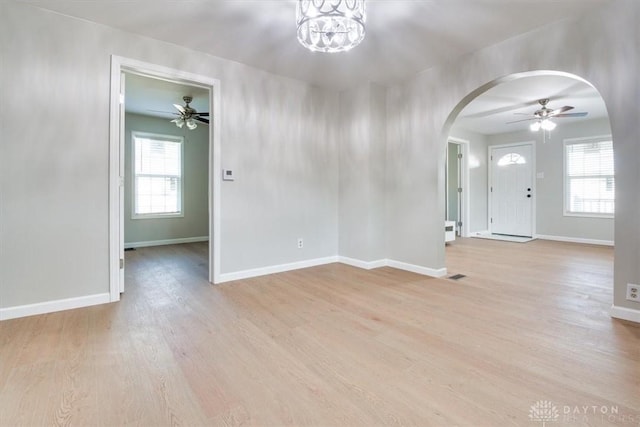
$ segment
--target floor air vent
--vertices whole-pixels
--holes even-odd
[[[458,280],[462,278],[466,277],[466,275],[461,274],[458,274],[448,277],[449,279],[454,280]]]

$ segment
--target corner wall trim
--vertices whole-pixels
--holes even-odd
[[[387,259],[373,261],[369,262],[341,256],[331,256],[327,257],[307,260],[291,263],[222,274],[220,275],[220,279],[217,283],[221,283],[311,267],[339,262],[345,264],[368,270],[386,266],[432,277],[444,277],[447,273],[446,268],[434,269]],[[79,308],[108,303],[112,302],[110,292],[78,297],[5,308],[0,308],[0,321]],[[612,316],[634,321],[640,322],[640,313],[633,310],[620,308],[638,316],[636,321],[622,315],[616,316],[612,307]]]
[[[107,303],[111,302],[110,292],[98,294],[43,302],[25,305],[10,307],[0,309],[0,321],[29,316],[56,312],[66,310],[85,307]]]
[[[342,256],[338,256],[338,262],[348,265],[363,269],[369,270],[381,267],[387,266],[387,260],[385,259],[373,261],[369,261],[369,262],[347,257]]]
[[[338,262],[338,256],[331,256],[329,257],[313,259],[291,263],[252,269],[228,273],[220,274],[219,279],[215,284],[238,280],[239,280],[283,272],[333,263]]]
[[[614,305],[612,305],[610,312],[610,316],[618,319],[625,320],[633,322],[640,323],[640,310],[631,309]]]
[[[378,260],[369,262],[342,256],[329,256],[331,257],[320,258],[291,263],[221,274],[220,279],[216,284],[245,279],[294,270],[328,264],[337,262],[367,270],[386,266],[416,273],[436,278],[445,276],[447,272],[446,268],[436,269],[429,268],[387,259]]]
[[[387,260],[387,266],[428,276],[438,278],[446,276],[447,272],[446,268],[435,269],[406,263],[398,261],[392,260]]]
[[[578,238],[562,236],[544,235],[537,234],[533,237],[544,240],[560,241],[561,242],[578,243],[595,245],[614,246],[614,241],[593,239]]]
[[[389,267],[412,272],[419,274],[437,278],[446,276],[447,272],[446,268],[436,269],[415,265],[393,260],[387,259],[378,260],[369,262],[342,256],[338,256],[338,262],[360,268],[368,270],[383,267]]]
[[[208,236],[200,236],[198,237],[194,237],[171,239],[157,240],[151,241],[133,242],[125,243],[124,246],[126,248],[135,248],[156,246],[178,244],[191,243],[200,242],[204,242],[209,240]]]

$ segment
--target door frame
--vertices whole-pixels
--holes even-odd
[[[495,149],[524,146],[530,146],[532,155],[531,176],[532,187],[531,220],[531,237],[535,237],[537,234],[536,226],[537,198],[537,187],[536,183],[537,179],[536,162],[536,144],[534,139],[529,141],[492,145],[488,146],[488,183],[487,188],[488,220],[488,229],[490,234],[493,234],[492,213],[492,198],[493,176],[493,161],[492,157],[494,148]]]
[[[459,144],[461,150],[462,158],[460,164],[460,184],[462,187],[462,208],[460,213],[460,217],[462,224],[461,233],[461,237],[470,237],[470,190],[469,171],[468,164],[470,148],[470,141],[450,136],[447,138],[447,147],[449,143]],[[448,192],[445,190],[445,207],[448,200]],[[446,160],[446,165],[448,165],[448,150],[447,148]]]
[[[220,278],[221,180],[221,168],[220,113],[221,109],[220,80],[133,59],[112,55],[111,62],[109,153],[109,278],[110,298],[111,302],[120,301],[120,293],[124,291],[124,270],[121,266],[124,250],[124,238],[122,218],[124,207],[121,192],[124,188],[124,161],[125,147],[123,114],[121,108],[124,104],[124,95],[121,91],[123,81],[121,73],[131,73],[173,82],[202,87],[209,90],[209,111],[211,112],[209,130],[208,193],[209,219],[209,282],[218,283]]]

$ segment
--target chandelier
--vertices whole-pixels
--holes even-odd
[[[326,52],[340,52],[347,51],[358,45],[365,37],[365,22],[366,18],[364,0],[298,0],[296,13],[297,21],[297,37],[300,43],[311,51]]]

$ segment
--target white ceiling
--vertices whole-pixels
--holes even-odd
[[[240,62],[281,75],[334,89],[343,89],[364,81],[387,83],[408,78],[427,68],[555,21],[578,15],[594,7],[605,5],[613,0],[367,0],[367,35],[361,44],[349,52],[334,54],[311,52],[302,47],[296,39],[294,0],[17,0],[43,8],[184,46],[199,51]],[[537,108],[537,98],[551,98],[550,108],[573,105],[576,111],[589,111],[589,117],[580,119],[561,119],[566,122],[607,116],[604,105],[596,91],[587,84],[565,77],[544,76],[525,78],[497,86],[476,99],[462,111],[455,125],[485,134],[499,133],[526,129],[528,122],[506,125],[517,117],[514,112],[533,113]],[[130,75],[127,87],[126,111],[172,118],[173,103],[183,104],[182,96],[189,94],[195,97],[192,106],[199,111],[207,111],[206,90]],[[164,115],[149,110],[168,111]]]
[[[532,114],[541,107],[537,100],[544,98],[550,98],[548,108],[556,109],[566,105],[576,107],[567,113],[580,112],[588,112],[587,116],[574,118],[568,117],[553,119],[558,124],[575,122],[608,117],[605,104],[599,93],[590,85],[580,80],[565,76],[545,75],[526,77],[503,83],[490,89],[470,102],[459,114],[454,126],[459,127],[483,134],[494,134],[518,131],[527,129],[531,121],[525,121],[514,123],[509,122],[528,118],[520,114]]]
[[[209,90],[204,88],[175,83],[153,78],[146,77],[134,74],[126,74],[125,79],[125,112],[134,113],[151,116],[166,118],[170,120],[177,117],[177,110],[172,104],[184,105],[183,96],[190,95],[193,99],[190,106],[199,112],[209,112],[208,109]]]
[[[367,0],[367,33],[363,42],[351,51],[334,54],[311,52],[302,47],[296,39],[295,0],[17,0],[22,2],[190,48],[257,67],[275,73],[331,88],[343,89],[362,81],[384,83],[406,79],[425,69],[552,22],[580,14],[593,7],[607,4],[612,0]]]

